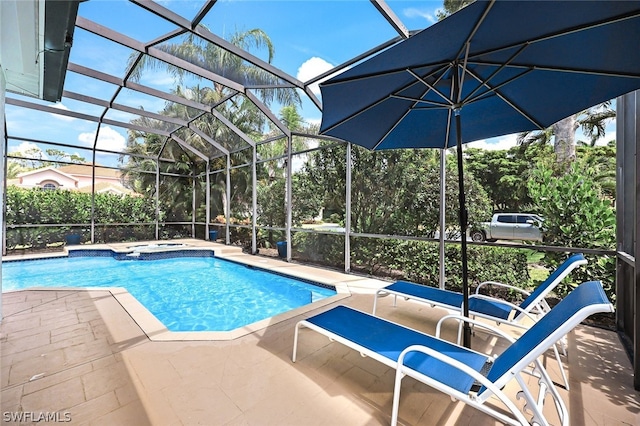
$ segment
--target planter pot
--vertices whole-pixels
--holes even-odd
[[[66,245],[79,245],[81,242],[81,235],[79,234],[67,234],[69,235],[65,235],[65,241]]]
[[[286,258],[287,256],[287,242],[285,241],[280,241],[276,243],[278,252],[278,256],[282,258]]]
[[[212,241],[216,241],[218,237],[218,231],[216,230],[210,230],[209,233],[209,240]]]

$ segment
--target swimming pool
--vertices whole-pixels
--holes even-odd
[[[50,259],[4,262],[2,266],[2,291],[39,287],[123,287],[137,299],[170,331],[230,331],[337,294],[335,290],[214,257],[183,257],[141,261],[129,260],[118,260],[110,256],[94,257],[65,257]]]

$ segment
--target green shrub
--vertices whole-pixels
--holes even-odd
[[[342,268],[344,264],[344,235],[340,234],[333,235],[316,233],[297,232],[293,234],[292,248],[293,252],[292,255],[296,260],[335,267]]]
[[[563,174],[557,177],[549,168],[539,167],[533,171],[529,184],[529,190],[537,211],[544,217],[543,230],[546,243],[559,246],[609,250],[615,249],[616,239],[616,222],[615,211],[610,200],[605,196],[592,175],[593,171],[588,168],[582,170],[580,164],[574,164]],[[611,301],[615,301],[615,257],[587,255],[588,264],[572,273],[568,279],[563,281],[557,288],[558,295],[564,296],[574,287],[585,281],[601,280],[606,293]],[[544,262],[553,269],[567,257],[564,253],[550,252],[545,255]]]
[[[362,272],[378,277],[396,280],[402,279],[429,285],[437,286],[439,281],[439,251],[437,243],[424,241],[405,241],[371,238],[354,238],[351,245],[351,269],[357,272]],[[468,248],[468,274],[470,286],[474,286],[483,281],[496,280],[522,288],[529,288],[531,283],[528,272],[527,255],[521,250],[499,247],[482,247],[474,246]],[[337,235],[297,233],[294,238],[294,247],[300,255],[299,259],[341,268],[344,262],[344,236]],[[445,251],[445,263],[446,285],[448,289],[460,290],[462,285],[461,270],[460,245],[448,244]]]
[[[91,210],[92,201],[91,194],[74,191],[58,190],[26,189],[8,185],[6,193],[6,200],[7,249],[26,248],[43,248],[49,245],[64,242],[68,233],[81,233],[83,242],[90,240]],[[107,226],[103,224],[138,223],[149,223],[155,221],[155,210],[153,202],[143,197],[111,194],[95,194],[95,223],[100,224],[96,228],[96,242],[130,241],[148,239],[154,239],[155,227],[140,225],[117,225]],[[39,224],[66,225],[68,226],[39,226],[18,228],[12,225],[41,225]]]

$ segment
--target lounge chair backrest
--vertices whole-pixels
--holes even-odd
[[[571,292],[502,353],[494,362],[487,377],[499,387],[504,386],[512,377],[511,372],[520,371],[554,344],[588,316],[594,313],[603,312],[613,312],[613,307],[604,292],[600,281],[593,281],[583,283]],[[481,388],[480,394],[487,389]]]
[[[529,312],[534,305],[539,303],[541,299],[545,297],[549,291],[550,291],[562,281],[571,271],[579,266],[587,263],[587,261],[581,253],[577,253],[572,255],[566,260],[544,281],[520,304],[520,308],[527,312]],[[518,319],[519,315],[525,315],[519,310],[514,319]]]

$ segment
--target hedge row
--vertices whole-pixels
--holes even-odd
[[[65,235],[73,233],[81,235],[84,242],[90,239],[91,207],[91,194],[74,191],[31,189],[27,189],[9,186],[6,192],[6,205],[7,249],[26,248],[43,248],[49,245],[65,242]],[[101,193],[95,195],[95,222],[103,225],[96,227],[96,242],[130,241],[152,239],[155,235],[155,226],[144,225],[108,226],[108,224],[123,223],[153,223],[155,219],[155,205],[144,197]],[[17,227],[13,225],[40,225],[43,224],[76,224],[80,226],[52,226]]]
[[[402,279],[429,285],[437,286],[439,281],[439,247],[437,243],[424,241],[403,241],[373,238],[353,238],[351,245],[351,270],[382,278],[394,280]],[[521,250],[500,247],[478,246],[469,246],[468,251],[468,278],[472,288],[483,281],[496,280],[499,276],[499,281],[522,288],[528,288],[531,282],[528,270],[526,254]],[[336,267],[344,266],[344,237],[340,235],[301,233],[296,233],[293,238],[293,257],[298,260]],[[462,269],[459,244],[448,244],[445,248],[445,272],[447,289],[460,291],[462,284]]]

